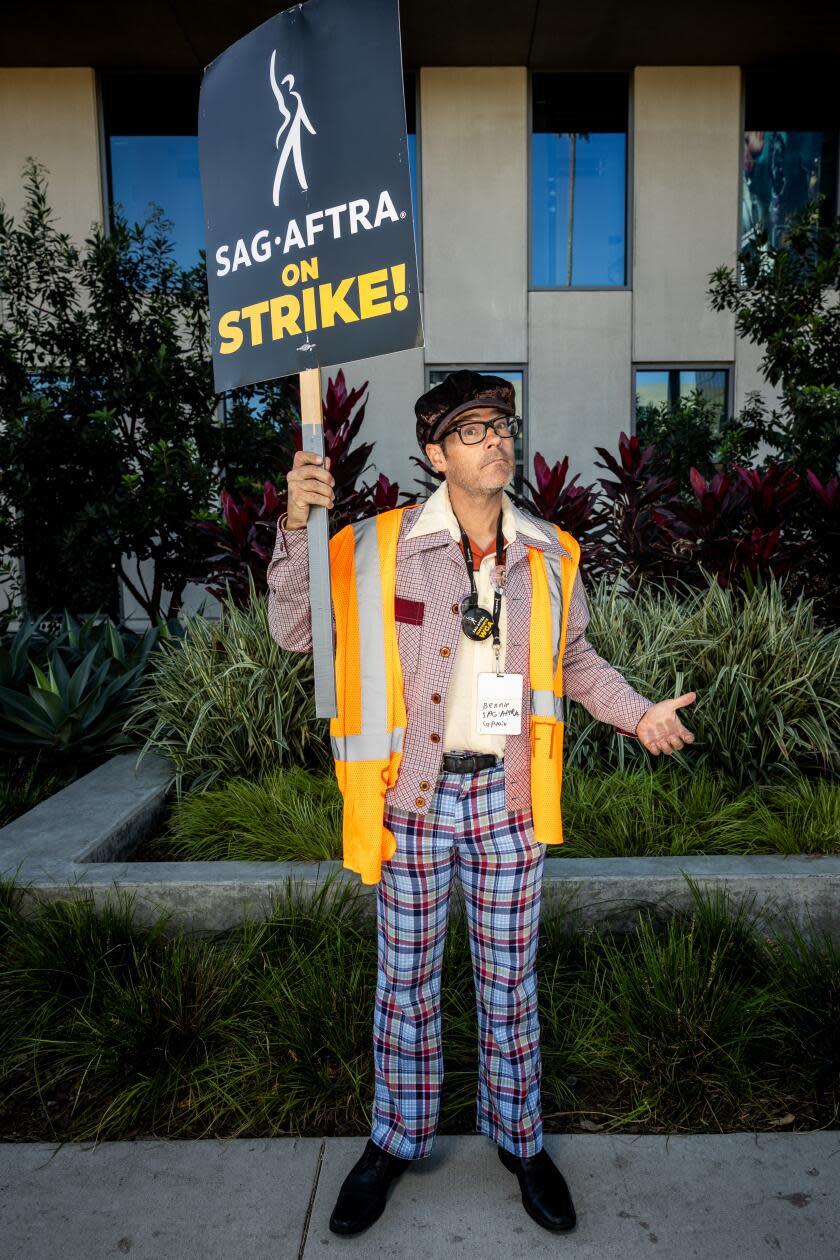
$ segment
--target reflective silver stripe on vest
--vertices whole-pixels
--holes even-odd
[[[361,715],[362,734],[330,738],[335,759],[343,761],[387,760],[394,751],[402,751],[404,728],[395,728],[391,733],[387,729],[387,686],[384,667],[385,655],[384,625],[378,533],[375,517],[353,523],[354,543],[354,563],[357,599],[360,655]]]
[[[543,717],[552,717],[559,721],[565,721],[564,714],[564,696],[554,696],[553,691],[539,690],[532,690],[530,692],[530,700],[531,712],[534,716]]]
[[[377,527],[374,517],[353,524],[355,544],[354,562],[356,582],[359,630],[362,732],[384,732],[387,727],[387,696],[384,664],[385,650],[380,564]]]
[[[562,614],[562,595],[561,556],[551,553],[543,553],[546,563],[551,609],[553,663],[552,672],[556,674],[558,659]]]
[[[392,753],[402,751],[405,728],[395,727],[391,734],[383,733],[352,735],[341,737],[330,736],[333,756],[337,761],[356,761],[387,760]]]

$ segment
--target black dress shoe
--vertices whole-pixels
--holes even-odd
[[[362,1155],[345,1178],[329,1222],[329,1229],[336,1234],[349,1235],[358,1233],[370,1226],[384,1211],[388,1187],[392,1181],[399,1177],[412,1160],[392,1155],[369,1139]]]
[[[530,1216],[539,1224],[549,1230],[557,1232],[573,1230],[576,1223],[576,1216],[569,1190],[564,1178],[544,1148],[532,1157],[519,1157],[498,1146],[499,1158],[506,1168],[517,1175],[520,1185],[523,1205]]]

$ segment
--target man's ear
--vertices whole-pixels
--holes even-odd
[[[445,471],[446,461],[441,448],[439,444],[433,443],[427,443],[424,448],[428,462],[439,472],[443,473]]]

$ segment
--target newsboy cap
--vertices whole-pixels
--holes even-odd
[[[462,369],[450,373],[441,381],[418,398],[415,404],[417,440],[423,452],[427,443],[437,441],[450,421],[462,412],[478,406],[494,406],[509,416],[516,414],[514,385],[500,376],[480,373],[469,369]]]

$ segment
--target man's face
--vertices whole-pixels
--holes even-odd
[[[478,406],[455,417],[449,430],[435,443],[427,443],[425,449],[428,460],[436,470],[444,474],[448,482],[456,485],[468,493],[489,497],[505,487],[514,475],[514,437],[502,438],[488,427],[483,441],[470,445],[463,443],[458,433],[451,431],[452,427],[475,421],[488,421],[505,416],[496,406]]]

